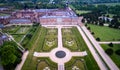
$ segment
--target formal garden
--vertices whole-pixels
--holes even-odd
[[[75,70],[76,69],[87,70],[85,69],[92,70],[90,69],[95,70],[93,69],[98,70],[99,70],[99,68],[91,53],[88,48],[83,39],[81,35],[76,27],[71,27],[73,28],[63,28],[62,30],[63,44],[64,47],[67,48],[72,51],[86,51],[88,55],[84,57],[72,57],[72,58],[69,62],[68,61],[65,65],[66,70],[72,70],[72,68]],[[67,40],[71,41],[68,43],[65,42],[69,42]],[[75,43],[72,43],[73,42]]]
[[[56,28],[47,28],[47,32],[45,38],[43,49],[43,51],[52,51],[50,50],[54,48],[57,47],[57,41],[58,43],[57,38],[57,33],[58,33]]]
[[[63,42],[63,46],[67,48],[72,51],[79,51],[79,47],[77,45],[74,34],[72,33],[71,28],[63,28],[62,31],[62,36]]]
[[[36,67],[38,70],[45,69],[56,70],[57,68],[57,64],[53,62],[48,58],[41,58],[33,57],[33,54],[35,51],[40,52],[48,52],[52,50],[53,48],[57,47],[57,29],[55,28],[47,28],[39,26],[35,32],[29,43],[28,43],[27,47],[29,47],[30,51],[29,49],[30,52],[28,56],[26,61],[25,62],[24,66],[23,66],[22,70],[36,70]],[[43,64],[42,65],[42,66],[39,65]]]
[[[5,28],[4,27],[3,32],[5,32],[13,36],[13,37],[17,42],[21,42],[22,38],[26,35],[27,35],[27,34],[30,30],[32,27],[30,26],[13,26],[9,27]]]
[[[72,57],[72,58],[69,62],[65,63],[65,69],[68,70],[87,70],[87,68],[86,64],[84,60],[84,58],[80,57]]]

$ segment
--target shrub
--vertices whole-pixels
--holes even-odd
[[[88,26],[86,23],[85,26]]]
[[[112,42],[108,44],[108,46],[113,47],[113,43]]]
[[[90,27],[87,27],[88,30],[90,30]]]
[[[112,55],[113,53],[113,49],[109,48],[104,51],[109,55]]]
[[[119,49],[114,52],[118,55],[120,55],[120,49]]]
[[[100,41],[100,38],[98,37],[95,39],[98,41]]]
[[[93,35],[96,33],[92,32],[90,33]]]

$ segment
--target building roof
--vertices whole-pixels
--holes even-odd
[[[2,24],[0,24],[0,28],[3,28],[5,26]]]
[[[11,17],[10,16],[10,15],[5,15],[7,16],[0,16],[1,19],[5,18],[4,19]]]
[[[7,8],[0,8],[0,11],[7,10],[9,9]]]
[[[15,24],[24,23],[22,24],[27,23],[31,23],[31,20],[27,19],[14,19],[10,20],[11,25],[12,24],[17,23]]]

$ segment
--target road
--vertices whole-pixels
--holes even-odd
[[[15,69],[16,70],[21,70],[24,63],[25,63],[25,59],[26,60],[29,53],[29,51],[27,51],[23,53],[22,60],[20,63],[20,64],[17,65]]]
[[[103,59],[106,63],[110,69],[111,70],[119,70],[119,69],[115,64],[110,58],[104,51],[101,47],[100,45],[91,34],[87,29],[85,26],[83,26],[81,27],[87,36],[90,40],[91,42],[94,46]]]
[[[109,44],[111,43],[116,44],[120,44],[120,41],[113,41],[109,42],[97,42],[100,44]]]
[[[98,65],[100,69],[101,70],[107,70],[107,69],[104,63],[101,59],[99,55],[98,56],[98,52],[97,54],[96,52],[92,45],[85,35],[84,33],[78,25],[77,27],[78,29],[83,38],[87,45],[90,51]]]

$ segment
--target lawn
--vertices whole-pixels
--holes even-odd
[[[3,32],[12,34],[17,32],[20,28],[20,26],[10,26],[12,27],[7,27],[3,29]]]
[[[114,52],[110,57],[120,69],[120,56],[116,55],[115,52],[116,50],[120,49],[120,44],[114,44],[113,47],[109,47],[109,46],[105,44],[101,44],[102,48],[105,50],[109,48],[110,48],[114,50]]]
[[[85,14],[90,12],[92,11],[88,11],[80,10],[76,10],[76,13],[80,15],[83,14]]]
[[[99,37],[101,40],[102,41],[120,41],[120,30],[118,29],[111,28],[103,26],[94,25],[90,24],[87,25],[90,26],[91,31],[95,33],[94,36],[95,38]]]
[[[30,28],[31,27],[20,27],[20,29],[15,33],[20,34],[26,34]]]
[[[120,3],[103,3],[99,4],[93,4],[97,6],[98,5],[104,5],[111,6],[120,5]]]
[[[15,41],[20,42],[24,35],[17,34],[19,35],[11,35],[14,37]]]

